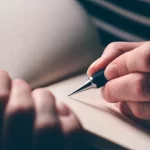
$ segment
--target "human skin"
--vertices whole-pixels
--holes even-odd
[[[87,72],[88,75],[91,76],[100,69],[105,68],[105,77],[106,77],[108,81],[104,87],[103,86],[102,91],[104,98],[107,102],[112,103],[116,103],[120,110],[125,115],[143,123],[149,124],[150,120],[150,44],[149,40],[144,42],[114,42],[109,44],[105,49],[102,55],[99,59],[92,63]]]
[[[83,133],[83,129],[78,119],[75,115],[66,105],[62,104],[57,105],[54,97],[52,93],[43,88],[36,89],[32,91],[30,86],[24,81],[20,79],[12,80],[7,72],[0,70],[0,130],[0,150],[18,150],[22,149],[23,150],[27,149],[29,150],[33,149],[38,150],[46,150],[50,149],[57,150],[64,150],[68,147],[71,147],[73,149],[85,149],[82,139]],[[83,147],[78,143],[82,142]]]

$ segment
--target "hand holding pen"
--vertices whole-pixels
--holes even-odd
[[[87,72],[89,76],[92,76],[97,72],[104,68],[105,68],[104,75],[105,77],[108,81],[104,86],[102,89],[104,97],[107,101],[108,102],[112,103],[116,103],[120,110],[125,115],[143,123],[148,123],[149,125],[150,119],[150,42],[115,42],[110,44],[105,48],[104,52],[101,57],[92,64],[89,68]]]

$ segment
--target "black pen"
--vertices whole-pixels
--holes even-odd
[[[99,88],[103,86],[107,83],[107,80],[104,75],[104,70],[105,69],[101,70],[93,75],[94,76],[90,77],[88,81],[87,81],[76,90],[72,93],[69,95],[67,96],[70,96],[77,93],[87,90],[94,88]]]

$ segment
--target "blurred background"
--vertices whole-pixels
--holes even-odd
[[[89,15],[90,15],[96,26],[99,34],[99,37],[103,46],[105,46],[111,42],[118,41],[141,41],[150,40],[150,0],[78,0],[85,9]]]

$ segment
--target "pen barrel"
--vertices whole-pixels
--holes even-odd
[[[93,80],[92,82],[95,84],[96,84],[97,88],[99,88],[105,85],[108,81],[105,77],[104,74],[104,69],[98,72],[92,76]]]

